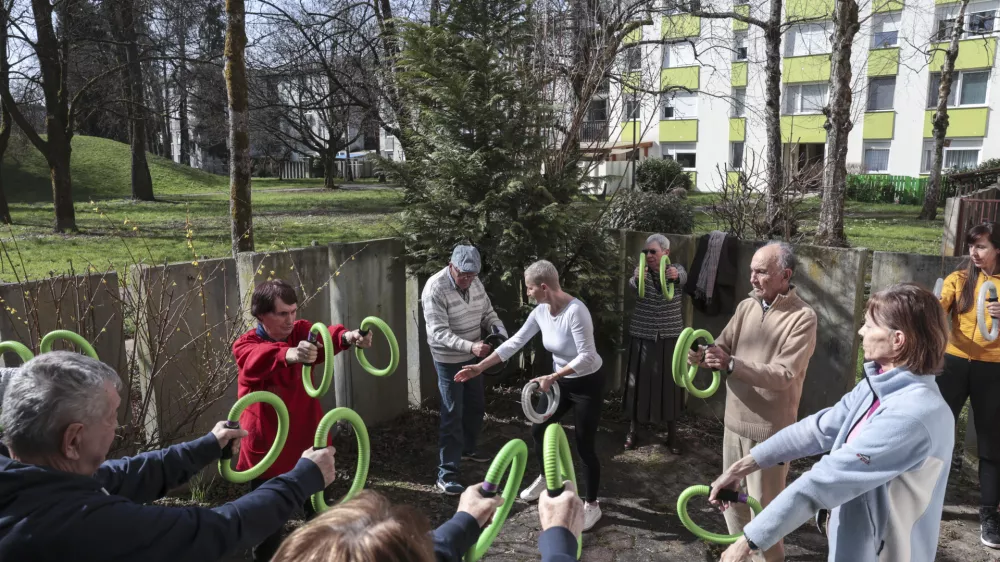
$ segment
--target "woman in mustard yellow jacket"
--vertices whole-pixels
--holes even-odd
[[[991,548],[1000,549],[1000,514],[997,510],[1000,499],[1000,338],[991,342],[984,338],[978,327],[976,300],[981,286],[989,278],[1000,288],[1000,223],[990,222],[971,228],[966,237],[970,258],[966,266],[952,273],[945,279],[940,299],[942,305],[951,318],[951,333],[945,357],[944,371],[936,380],[944,397],[957,419],[967,398],[971,398],[978,444],[979,461],[981,542]],[[1000,319],[1000,303],[987,303],[987,315]]]

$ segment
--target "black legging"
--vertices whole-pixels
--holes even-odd
[[[997,507],[1000,503],[1000,423],[1000,363],[965,359],[946,353],[944,371],[936,379],[941,392],[957,420],[965,403],[966,399],[970,399],[974,415],[979,461],[979,473],[981,497],[981,506]]]
[[[604,375],[596,373],[576,378],[563,378],[559,380],[560,392],[560,402],[554,414],[542,424],[533,424],[531,431],[534,444],[535,454],[540,470],[544,471],[543,454],[543,441],[545,430],[549,424],[559,421],[571,408],[574,412],[575,436],[576,446],[583,468],[585,478],[583,487],[585,500],[589,502],[597,501],[600,478],[600,463],[597,456],[595,443],[602,407],[604,387]],[[543,411],[548,406],[544,397],[538,407]]]

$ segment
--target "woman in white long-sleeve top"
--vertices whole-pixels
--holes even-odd
[[[463,382],[481,374],[483,370],[510,358],[541,331],[544,346],[553,356],[553,373],[534,379],[543,391],[549,390],[554,382],[558,381],[561,393],[560,403],[554,414],[543,423],[531,425],[537,464],[542,467],[542,447],[544,432],[548,425],[558,421],[569,411],[573,410],[577,448],[584,470],[585,530],[591,529],[602,516],[597,498],[600,476],[600,465],[596,452],[595,444],[604,393],[604,376],[598,372],[603,362],[596,350],[592,318],[584,302],[561,290],[557,269],[552,263],[543,260],[534,263],[525,270],[525,284],[528,297],[536,301],[538,305],[518,332],[480,363],[466,367],[456,375],[455,381]],[[540,475],[520,496],[527,501],[535,501],[545,489],[545,478]]]

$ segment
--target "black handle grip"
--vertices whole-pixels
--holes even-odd
[[[738,491],[730,489],[719,489],[716,496],[717,500],[734,503],[740,502],[740,494]]]
[[[547,492],[549,496],[553,498],[557,497],[562,494],[566,487],[562,486],[556,489],[549,489]]]
[[[498,493],[496,487],[485,481],[482,486],[478,489],[481,497],[486,498],[492,498],[496,497]],[[488,488],[489,485],[492,488]]]
[[[358,331],[361,336],[363,337],[367,337],[367,336],[370,332],[370,330],[366,329],[359,329]]]
[[[307,341],[312,344],[315,344],[317,341],[317,337],[315,333],[316,332],[310,332],[307,337]]]
[[[227,460],[233,458],[233,450],[234,440],[230,440],[222,450],[220,457],[223,460]],[[239,421],[227,421],[225,426],[229,429],[240,429]]]

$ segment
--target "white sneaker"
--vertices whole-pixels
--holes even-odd
[[[602,518],[602,512],[598,502],[592,503],[585,503],[584,514],[584,524],[583,531],[588,531]]]
[[[538,499],[542,492],[546,490],[546,482],[543,476],[540,475],[534,480],[530,486],[523,490],[520,494],[520,498],[525,501],[531,502]]]

